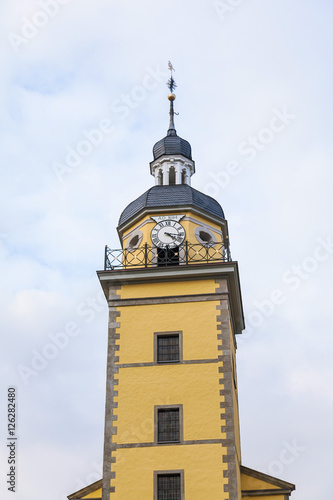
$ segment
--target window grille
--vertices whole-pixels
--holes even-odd
[[[165,474],[157,476],[157,489],[158,491],[157,500],[181,500],[181,478],[180,474]]]
[[[173,408],[171,409],[164,409],[158,410],[158,443],[176,442],[180,442],[180,431],[179,412],[179,408]]]
[[[169,335],[165,336],[159,335],[157,338],[157,362],[176,362],[180,360],[180,352],[179,339],[179,335]]]

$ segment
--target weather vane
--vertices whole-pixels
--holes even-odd
[[[171,62],[169,60],[168,62],[168,67],[171,72],[171,77],[168,82],[167,85],[171,93],[174,91],[177,86],[173,78],[173,73],[175,70]]]

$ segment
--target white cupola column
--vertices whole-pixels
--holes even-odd
[[[191,185],[191,176],[189,170],[190,169],[186,169],[185,178],[185,183],[189,185],[190,187]]]
[[[160,181],[159,177],[158,170],[156,170],[155,175],[155,185],[160,185]]]
[[[163,185],[169,185],[169,163],[167,163],[163,165]]]
[[[182,184],[182,164],[179,162],[177,162],[176,169],[176,184]]]

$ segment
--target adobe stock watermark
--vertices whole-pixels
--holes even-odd
[[[268,297],[262,300],[255,301],[252,310],[246,316],[246,329],[237,341],[239,345],[247,339],[252,336],[256,329],[262,326],[269,317],[273,316],[277,308],[285,303],[290,293],[298,290],[304,282],[308,280],[319,268],[321,264],[327,261],[333,256],[333,238],[329,235],[326,239],[319,237],[311,255],[304,258],[301,263],[292,265],[290,269],[286,270],[282,275],[281,279],[283,286],[272,290]]]
[[[72,340],[82,334],[82,326],[76,321],[68,321],[61,330],[55,333],[48,333],[47,338],[47,342],[39,349],[32,349],[30,362],[27,364],[20,364],[17,368],[18,373],[22,381],[26,386],[30,383],[31,379],[35,378],[48,367],[50,363],[58,357],[60,353],[66,349]],[[101,290],[95,297],[88,297],[83,301],[78,304],[75,310],[76,316],[83,319],[86,324],[92,323],[98,314],[105,310],[106,304],[104,294]]]
[[[10,32],[7,35],[9,41],[14,51],[18,53],[21,47],[26,45],[37,36],[41,29],[42,29],[48,24],[50,20],[56,17],[61,10],[61,7],[68,4],[71,0],[40,0],[38,3],[40,8],[32,15],[30,19],[26,17],[22,17],[22,23],[20,33]]]
[[[234,12],[239,6],[243,4],[245,0],[215,0],[213,3],[213,7],[218,16],[219,16],[220,20],[224,21],[229,14]]]
[[[267,468],[263,469],[262,472],[270,475],[276,477],[281,477],[285,470],[286,466],[289,466],[295,462],[307,449],[305,446],[298,444],[296,439],[293,439],[292,442],[284,441],[282,443],[282,448],[276,458],[268,463]]]
[[[137,108],[141,103],[147,99],[149,93],[157,89],[160,84],[164,82],[169,73],[162,71],[158,65],[155,69],[150,67],[146,68],[146,73],[142,80],[140,85],[134,86],[129,93],[123,94],[112,102],[110,106],[111,116],[105,117],[94,127],[90,129],[84,129],[80,134],[80,139],[75,146],[66,146],[64,161],[60,162],[56,161],[52,163],[52,169],[59,182],[64,182],[65,178],[81,165],[83,161],[95,151],[103,142],[107,136],[111,136],[115,129],[115,122],[123,121],[130,115],[131,111]]]
[[[289,112],[285,106],[281,109],[274,108],[273,113],[266,126],[262,128],[255,134],[250,136],[238,145],[237,152],[248,163],[253,162],[259,154],[272,144],[276,136],[285,131],[296,118],[296,115]],[[242,160],[232,160],[227,163],[225,167],[217,172],[210,172],[209,175],[214,182],[210,182],[206,184],[204,190],[206,194],[215,197],[224,189],[228,186],[233,178],[241,174],[243,170]]]

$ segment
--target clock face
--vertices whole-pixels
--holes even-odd
[[[151,234],[151,238],[154,245],[160,248],[174,248],[180,245],[184,241],[185,235],[185,231],[181,224],[175,221],[171,220],[164,220],[157,223],[152,230]]]

